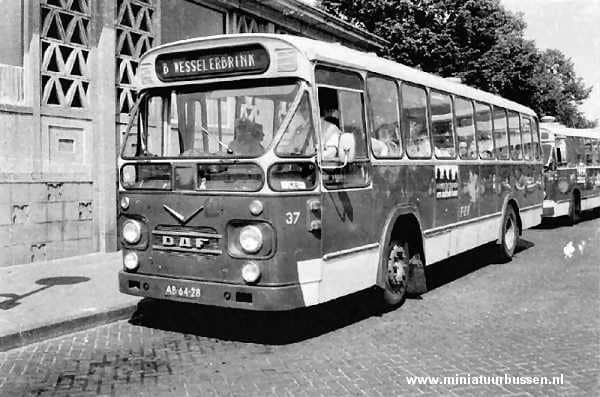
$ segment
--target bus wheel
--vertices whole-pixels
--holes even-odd
[[[516,215],[513,207],[509,205],[506,210],[502,223],[502,232],[500,250],[500,256],[502,260],[509,260],[513,257],[519,237],[519,228]]]
[[[399,241],[391,241],[388,249],[387,262],[386,266],[387,276],[385,281],[384,298],[385,304],[389,306],[396,306],[402,304],[406,297],[407,283],[407,278],[409,267],[409,261],[410,257],[409,252],[408,243],[401,244]]]

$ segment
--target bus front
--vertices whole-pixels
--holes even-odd
[[[311,63],[287,42],[273,38],[255,39],[237,36],[177,43],[153,50],[142,59],[139,72],[139,101],[125,136],[119,165],[118,238],[123,255],[123,269],[119,274],[120,291],[132,295],[213,305],[261,310],[285,310],[308,305],[302,293],[306,286],[298,276],[297,263],[320,257],[320,212],[311,86]]]

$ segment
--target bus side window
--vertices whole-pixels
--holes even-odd
[[[538,123],[537,119],[533,118],[535,119],[530,119],[531,121],[532,127],[532,131],[534,142],[535,160],[540,160],[541,159],[542,151],[539,132]]]
[[[369,117],[369,123],[371,139],[371,148],[375,157],[398,158],[402,157],[402,147],[399,128],[399,111],[398,90],[395,82],[379,77],[369,76],[367,80],[367,90]]]
[[[592,141],[590,138],[586,138],[584,146],[585,150],[584,149],[585,157],[585,161],[586,165],[592,165],[593,163],[592,154],[593,156],[592,147]]]
[[[494,159],[494,142],[492,136],[492,127],[491,106],[477,102],[475,103],[476,115],[476,125],[479,155],[481,159]]]
[[[525,160],[533,160],[532,151],[532,145],[533,143],[531,133],[531,129],[530,120],[526,116],[521,114],[521,128],[522,134],[523,152]]]
[[[496,149],[496,157],[499,159],[505,160],[509,159],[509,145],[507,131],[507,119],[506,110],[498,107],[494,107],[494,117],[493,121],[494,129],[494,138]]]
[[[523,159],[522,146],[521,136],[520,129],[519,114],[515,112],[509,111],[508,114],[508,124],[509,128],[510,140],[509,138],[510,146],[511,158],[514,160],[519,160]]]
[[[430,95],[431,123],[435,154],[436,158],[455,158],[454,131],[453,125],[452,104],[451,98],[449,95],[434,91],[431,91]]]
[[[473,105],[471,101],[458,97],[455,100],[455,107],[456,129],[458,145],[458,152],[461,159],[477,159],[477,152],[475,138],[475,131],[473,119]]]
[[[402,83],[402,111],[401,115],[402,123],[402,129],[405,133],[406,141],[406,148],[408,156],[412,158],[431,158],[431,147],[427,117],[427,94],[424,88],[419,87]]]

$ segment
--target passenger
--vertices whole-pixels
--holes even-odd
[[[410,126],[410,137],[411,141],[407,148],[407,151],[410,156],[418,157],[429,156],[431,152],[431,148],[429,138],[426,127],[422,123],[416,122],[411,121]]]
[[[459,141],[459,155],[461,159],[467,158],[467,144],[465,141],[461,141],[460,143]]]
[[[374,132],[377,139],[372,137],[371,142],[374,154],[381,157],[390,156],[397,156],[401,153],[399,141],[397,138],[396,127],[392,124],[383,124]]]
[[[327,109],[324,109],[321,119],[322,141],[322,158],[325,160],[331,160],[339,158],[338,148],[340,139],[342,132],[339,127],[339,113],[337,109],[331,108]]]
[[[264,134],[261,125],[247,119],[238,119],[236,122],[236,136],[229,146],[230,149],[236,154],[255,156],[264,153],[264,148],[261,143],[264,137]]]

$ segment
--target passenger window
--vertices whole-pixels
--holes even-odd
[[[593,158],[592,141],[590,138],[586,138],[584,146],[585,160],[586,165],[592,165],[593,163]]]
[[[406,132],[406,148],[408,156],[412,158],[431,158],[431,148],[427,118],[427,95],[425,89],[407,84],[402,84],[402,130]]]
[[[492,114],[491,107],[488,105],[476,102],[475,104],[477,139],[477,143],[479,151],[479,155],[481,159],[494,159],[494,143],[492,133]]]
[[[477,152],[475,140],[475,132],[473,120],[473,105],[471,101],[461,98],[455,98],[455,105],[456,129],[458,144],[458,152],[461,159],[477,159]]]
[[[496,157],[499,159],[505,160],[509,159],[509,148],[507,130],[507,118],[505,109],[494,107],[494,120],[493,118],[494,137],[496,152]]]
[[[520,129],[519,115],[518,113],[509,111],[508,113],[509,123],[509,137],[511,157],[514,160],[519,160],[523,159],[522,149],[522,145]]]
[[[449,95],[433,91],[430,95],[431,123],[435,154],[436,158],[455,158],[455,150],[453,130],[453,121],[451,97]]]
[[[323,167],[323,182],[328,189],[338,189],[360,187],[368,185],[370,179],[365,130],[364,125],[364,114],[363,93],[358,91],[352,91],[342,88],[336,89],[328,87],[318,87],[321,133],[321,158],[325,163],[332,164],[331,168]],[[341,152],[344,148],[346,152]],[[342,145],[348,145],[343,148]]]
[[[399,129],[398,104],[398,95],[396,82],[377,77],[368,77],[367,84],[368,105],[370,117],[371,139],[371,147],[373,152],[376,157],[381,157],[398,158],[402,156],[402,148]]]
[[[537,119],[530,119],[532,127],[532,132],[534,143],[535,160],[539,160],[541,159],[542,151],[539,132]]]
[[[276,154],[283,157],[298,156],[311,156],[315,154],[315,142],[314,127],[312,121],[312,113],[309,101],[308,93],[304,93],[301,101],[298,106],[295,113],[285,131],[276,149]]]
[[[533,156],[532,155],[532,147],[533,141],[532,143],[531,128],[530,121],[526,116],[521,115],[521,123],[522,139],[524,159],[527,160],[532,160]]]

